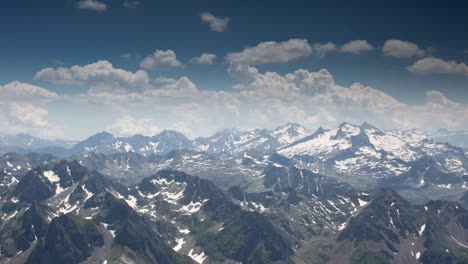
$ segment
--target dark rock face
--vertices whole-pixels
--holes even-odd
[[[412,205],[392,190],[360,191],[336,179],[295,167],[284,156],[249,153],[236,157],[237,163],[264,164],[265,171],[256,174],[261,191],[250,193],[238,186],[230,187],[227,193],[211,181],[174,170],[164,170],[144,179],[138,184],[125,186],[110,178],[82,166],[76,161],[47,163],[18,178],[19,182],[1,198],[0,263],[10,257],[14,261],[27,260],[28,263],[79,263],[85,260],[119,262],[125,259],[140,263],[194,263],[189,256],[204,254],[205,263],[241,262],[246,263],[293,263],[300,257],[312,263],[333,262],[336,256],[352,263],[407,263],[418,259],[426,263],[466,263],[468,253],[462,245],[467,245],[468,213],[460,204],[446,201],[433,201],[424,205]],[[143,156],[133,153],[116,154],[124,161]],[[402,258],[411,242],[415,243],[410,261]],[[188,159],[178,151],[173,151],[166,156],[183,161]],[[415,176],[424,171],[422,167],[434,162],[421,160],[421,165],[413,170]],[[50,170],[54,172],[53,176],[43,173]],[[97,159],[103,155],[89,154]],[[412,176],[408,180],[418,179]]]
[[[39,238],[44,236],[47,230],[48,224],[46,218],[46,213],[47,207],[34,201],[30,208],[25,211],[24,213],[4,226],[0,233],[0,249],[2,254],[10,258],[14,257],[18,251],[25,251]]]
[[[174,251],[161,239],[160,235],[153,230],[150,223],[139,215],[125,203],[125,201],[116,199],[112,194],[107,192],[103,194],[95,197],[95,204],[101,203],[100,206],[101,209],[95,220],[109,224],[115,231],[115,235],[114,243],[122,248],[127,247],[139,255],[142,260],[148,263],[192,263],[188,258],[180,255]]]
[[[432,201],[423,206],[418,206],[410,204],[391,189],[384,189],[373,195],[371,203],[358,215],[350,220],[349,224],[340,234],[337,239],[338,242],[351,241],[354,248],[354,251],[350,259],[351,263],[391,263],[396,261],[401,262],[404,258],[399,254],[411,254],[411,258],[424,263],[466,263],[468,259],[468,250],[458,243],[467,243],[463,236],[468,230],[468,211],[458,203],[445,201]],[[415,243],[420,243],[416,248]]]
[[[30,171],[25,177],[23,177],[16,186],[15,190],[13,193],[13,195],[18,197],[21,202],[30,203],[34,201],[42,201],[52,196],[55,192],[55,187],[53,186],[47,181],[41,178],[41,177],[38,173],[34,171]]]
[[[418,209],[410,204],[396,193],[390,189],[383,189],[377,193],[370,204],[356,217],[352,218],[347,228],[339,235],[338,240],[349,239],[357,243],[370,240],[380,242],[400,243],[400,236],[404,237],[409,233],[417,233],[419,228],[423,223],[419,215]],[[389,217],[392,217],[392,222],[396,230],[388,225]],[[395,249],[391,246],[391,250]]]
[[[467,193],[466,191],[460,199],[460,203],[467,209],[468,209],[468,190]]]
[[[38,244],[31,254],[26,263],[78,263],[84,260],[91,255],[92,247],[99,247],[103,245],[103,237],[98,231],[97,226],[90,221],[82,219],[76,216],[70,214],[68,215],[64,215],[53,219],[49,227],[46,235]]]
[[[282,235],[281,231],[274,227],[268,218],[256,212],[246,212],[231,201],[225,193],[210,181],[176,171],[163,171],[142,181],[138,189],[144,193],[162,190],[156,182],[170,183],[174,186],[184,186],[183,196],[176,201],[182,205],[189,205],[199,201],[204,201],[201,211],[203,215],[203,220],[192,226],[191,233],[195,237],[196,245],[202,248],[211,261],[216,263],[228,260],[246,263],[270,263],[274,261],[288,261],[292,255],[291,243]],[[230,193],[240,197],[243,197],[243,190],[235,186]],[[197,221],[194,215],[183,218],[188,222]],[[219,229],[219,223],[223,223],[223,228],[217,232],[213,232],[213,228]]]

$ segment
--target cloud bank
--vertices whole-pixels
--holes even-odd
[[[161,76],[153,82],[149,81],[147,73],[132,72],[113,67],[109,62],[98,62],[82,66],[77,65],[70,68],[46,69],[37,72],[36,79],[72,86],[78,83],[90,86],[88,92],[75,96],[58,96],[41,88],[22,85],[25,96],[40,94],[49,100],[67,100],[69,107],[82,107],[91,105],[102,110],[102,114],[110,116],[100,130],[107,129],[119,135],[126,135],[137,133],[149,135],[164,128],[176,129],[192,136],[208,135],[223,127],[268,128],[287,122],[298,122],[313,130],[319,126],[332,127],[344,121],[355,123],[369,122],[384,129],[417,127],[426,130],[436,129],[440,127],[457,130],[467,129],[468,119],[468,105],[453,102],[438,91],[427,91],[424,104],[409,105],[376,88],[360,83],[344,86],[337,84],[332,74],[327,70],[312,71],[301,69],[285,74],[274,72],[263,72],[252,66],[234,63],[229,66],[228,73],[235,79],[236,83],[231,91],[209,90],[199,87],[189,77],[171,78]],[[35,117],[28,117],[18,122],[24,126],[28,124],[35,130],[47,127],[47,107],[40,107],[46,111],[29,109]],[[16,116],[22,116],[17,107],[9,106],[9,112]],[[268,61],[264,56],[253,57],[256,63]],[[285,51],[284,45],[276,43],[273,49]],[[288,60],[280,56],[272,60],[276,61]],[[100,87],[107,87],[107,89],[96,89],[96,83]],[[118,88],[112,86],[116,83],[120,84]],[[3,87],[9,87],[15,84],[10,84]],[[115,88],[119,93],[110,90]],[[138,90],[135,86],[142,85]],[[2,88],[6,91],[12,88]]]

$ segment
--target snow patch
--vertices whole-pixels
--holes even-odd
[[[176,241],[177,243],[175,247],[173,247],[173,250],[177,252],[178,251],[180,250],[185,243],[186,241],[185,242],[184,238],[180,238],[176,239]]]
[[[55,172],[50,170],[49,171],[45,171],[44,170],[43,175],[50,181],[48,182],[55,183],[60,181],[60,178],[54,173]]]
[[[419,253],[421,252],[417,252],[415,255],[415,258],[418,259],[419,259],[421,254]]]
[[[358,200],[360,207],[367,205],[369,203],[366,201],[362,200],[358,198]]]
[[[419,232],[418,230],[420,237],[422,235],[426,227],[426,224],[424,224],[420,227]]]
[[[137,199],[134,196],[130,195],[129,195],[128,199],[125,199],[126,202],[130,207],[135,208],[136,208],[137,203]]]
[[[457,244],[465,248],[468,248],[468,246],[464,244],[463,244],[456,239],[452,236],[450,236]]]
[[[200,264],[203,263],[203,262],[207,257],[204,252],[202,252],[199,254],[195,254],[193,253],[193,249],[191,249],[188,255],[190,257],[195,261]]]

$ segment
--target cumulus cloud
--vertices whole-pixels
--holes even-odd
[[[211,53],[204,53],[200,55],[200,56],[192,58],[191,61],[192,63],[201,64],[213,64],[215,59],[216,59],[216,55]]]
[[[107,10],[107,5],[104,3],[100,1],[96,0],[81,0],[77,2],[77,7],[80,9],[84,9],[93,11],[101,13]]]
[[[26,83],[22,83],[18,81],[14,81],[3,86],[0,86],[0,101],[6,100],[11,101],[38,100],[45,99],[49,100],[50,99],[54,99],[59,96],[55,93],[40,87]]]
[[[137,0],[124,0],[123,5],[122,3],[123,7],[132,9],[136,8],[140,6],[141,2]]]
[[[259,65],[273,63],[284,63],[293,60],[308,56],[312,54],[312,48],[305,39],[291,39],[283,42],[278,42],[272,41],[259,43],[257,46],[247,48],[240,52],[228,53],[226,57],[227,61],[234,64]]]
[[[228,17],[220,18],[222,17],[217,17],[211,13],[209,12],[204,12],[200,14],[200,16],[201,20],[208,25],[211,30],[217,32],[223,32],[227,31],[230,18]]]
[[[156,84],[157,83],[162,84],[174,83],[178,80],[177,79],[163,76],[160,76],[155,79]]]
[[[375,48],[366,40],[353,40],[341,46],[341,51],[345,53],[358,54],[373,50]]]
[[[76,65],[69,68],[63,67],[55,68],[45,68],[36,73],[35,79],[59,84],[72,85],[89,85],[94,91],[103,90],[123,91],[130,89],[144,89],[149,84],[149,78],[147,72],[140,70],[132,72],[116,68],[109,62],[105,60],[100,61],[83,66]]]
[[[181,97],[187,97],[192,96],[199,91],[197,87],[189,78],[184,76],[179,79],[167,78],[157,78],[157,82],[163,85],[156,88],[148,91],[145,93],[154,96],[158,96]]]
[[[431,57],[427,57],[429,58],[424,58],[417,61],[412,65],[406,68],[411,72],[419,74],[461,74],[468,75],[468,66],[464,63],[459,63],[453,60],[447,61],[439,58]]]
[[[85,93],[75,97],[81,100],[69,100],[65,107],[76,107],[77,111],[85,106],[91,106],[96,109],[96,115],[108,115],[99,119],[110,123],[102,125],[102,129],[108,129],[123,136],[137,133],[151,135],[164,128],[172,128],[193,136],[208,135],[222,127],[233,127],[254,128],[263,127],[270,128],[289,121],[301,123],[312,130],[318,126],[333,127],[344,121],[358,124],[366,121],[383,129],[416,127],[427,130],[442,127],[459,130],[467,129],[468,119],[468,105],[454,102],[438,91],[427,92],[424,103],[414,105],[401,102],[392,96],[376,88],[360,83],[355,83],[349,86],[343,86],[336,83],[333,75],[327,70],[312,71],[301,69],[285,74],[274,72],[263,72],[253,66],[242,64],[231,64],[228,71],[235,80],[235,89],[227,91],[207,89],[198,86],[186,76],[175,78],[160,76],[143,90],[126,88],[125,93]],[[6,113],[0,119],[0,123],[17,130],[26,129],[30,131],[45,131],[52,126],[47,119],[47,108],[42,104],[34,105],[37,109],[24,107],[31,115],[21,112],[17,107],[8,105],[0,100],[0,110]],[[25,94],[40,94],[40,90]],[[34,104],[15,100],[19,104]],[[114,78],[112,74],[107,74],[107,78]],[[46,98],[54,95],[44,94]],[[87,85],[94,82],[83,82]]]
[[[403,58],[420,57],[424,55],[425,51],[419,48],[420,47],[416,44],[411,42],[394,39],[391,39],[386,41],[382,49],[383,54],[386,56],[394,57],[399,58]]]
[[[312,72],[301,69],[291,73],[283,75],[273,72],[261,73],[253,67],[231,67],[230,71],[239,71],[234,76],[242,76],[241,71],[249,77],[240,79],[244,82],[238,86],[241,96],[239,108],[244,110],[241,119],[243,124],[255,124],[259,127],[266,127],[273,120],[280,122],[295,121],[312,128],[320,126],[332,127],[344,121],[355,123],[369,122],[384,129],[395,128],[413,128],[432,129],[440,127],[445,127],[453,129],[465,129],[468,121],[468,105],[458,104],[445,97],[441,92],[431,91],[426,94],[426,103],[417,105],[409,105],[399,101],[390,95],[380,90],[358,83],[347,87],[336,84],[333,77],[327,70],[323,69],[317,72]]]
[[[148,105],[144,109],[153,108],[163,119],[158,119],[158,127],[181,129],[192,135],[207,135],[222,127],[237,126],[248,128],[267,127],[278,124],[289,121],[299,122],[311,128],[320,126],[331,127],[345,121],[356,123],[369,122],[383,128],[407,128],[418,127],[424,129],[439,127],[447,127],[455,129],[463,129],[467,121],[468,106],[456,103],[445,97],[442,93],[434,91],[428,92],[426,96],[426,103],[418,105],[408,105],[377,89],[358,83],[347,87],[336,84],[331,73],[324,69],[314,72],[302,69],[283,75],[273,72],[262,73],[252,66],[231,65],[230,73],[238,79],[237,90],[229,92],[206,90],[199,90],[189,78],[183,77],[179,79],[167,78],[157,78],[158,87],[145,92],[142,103]]]
[[[49,112],[45,109],[36,107],[30,104],[12,102],[12,103],[7,104],[8,109],[6,112],[8,116],[12,119],[17,121],[21,125],[30,125],[34,127],[42,127],[47,125],[46,117]]]
[[[0,87],[0,116],[0,129],[3,133],[14,134],[24,132],[46,137],[57,136],[61,133],[60,128],[49,124],[48,119],[48,111],[46,106],[49,102],[60,100],[61,96],[49,90],[31,84],[14,81]]]
[[[338,49],[336,45],[333,43],[329,42],[327,43],[317,43],[313,45],[313,51],[321,58],[325,57],[327,53],[337,51]]]
[[[153,119],[149,118],[136,118],[128,114],[124,114],[116,119],[113,124],[112,124],[105,129],[113,133],[124,136],[128,136],[138,134],[149,136],[154,135],[161,131],[161,130]]]
[[[141,67],[145,69],[151,70],[155,70],[166,69],[174,67],[178,67],[182,66],[182,63],[178,60],[174,51],[170,50],[162,51],[164,50],[156,50],[153,54],[147,57],[141,61],[140,66]]]
[[[373,50],[375,48],[370,44],[369,44],[367,40],[352,40],[340,46],[336,44],[331,42],[325,43],[317,43],[313,45],[313,50],[316,55],[321,58],[325,57],[328,53],[333,52],[339,51],[344,53],[359,54],[369,51]]]

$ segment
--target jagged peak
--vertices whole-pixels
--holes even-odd
[[[113,135],[111,133],[104,131],[100,132],[99,132],[87,138],[85,141],[92,140],[113,140],[115,139]]]
[[[30,135],[32,134],[26,133],[19,133],[17,134],[13,137],[20,138],[35,138],[37,137]]]
[[[128,137],[120,137],[116,139],[119,139],[135,140],[147,139],[150,137],[143,135],[140,134],[136,134]]]
[[[183,134],[175,130],[167,129],[165,129],[158,134],[156,135],[163,135],[167,134],[170,135],[172,134],[181,135]]]
[[[400,199],[403,199],[394,189],[388,187],[382,188],[375,192],[375,198],[393,197],[396,197]]]
[[[360,126],[361,129],[373,129],[379,131],[381,130],[379,129],[375,126],[366,122],[363,122]]]
[[[298,128],[305,129],[304,126],[303,126],[298,123],[290,122],[288,122],[283,125],[277,127],[272,131],[279,131],[289,129],[296,129]]]
[[[314,136],[321,134],[322,134],[328,130],[326,129],[325,129],[321,126],[313,133],[313,137]]]

